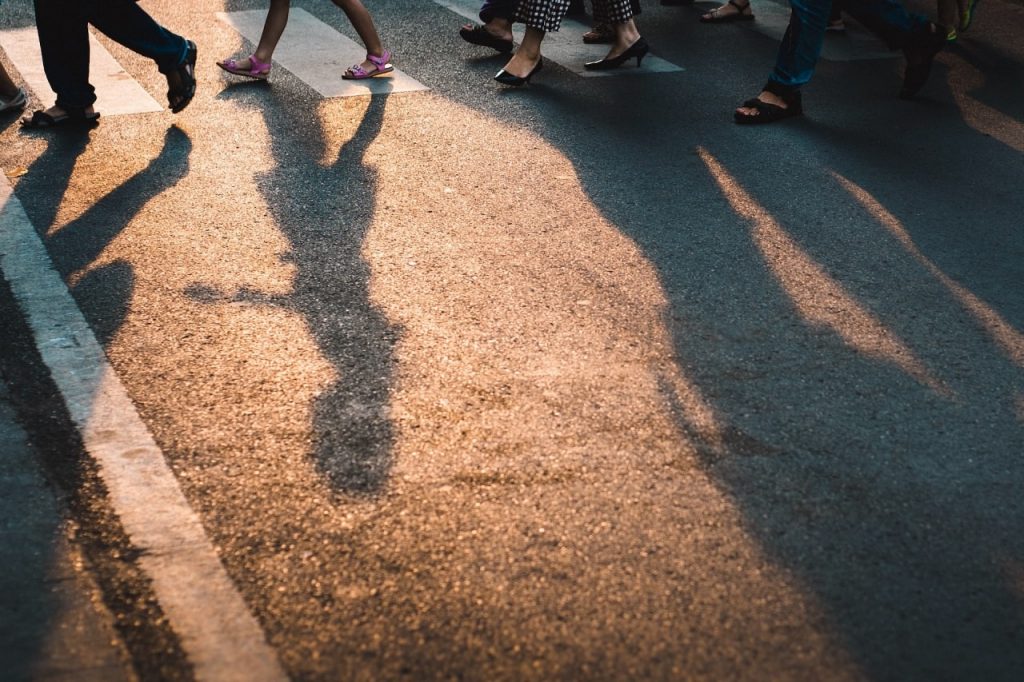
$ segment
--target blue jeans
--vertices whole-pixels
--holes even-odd
[[[832,0],[790,0],[791,14],[789,25],[781,43],[775,67],[765,89],[781,96],[797,90],[811,79],[822,49],[826,26],[830,13]],[[927,34],[929,22],[923,17],[911,14],[896,0],[844,0],[843,10],[881,38],[893,50],[913,45],[920,35]]]
[[[51,87],[57,95],[56,105],[66,109],[78,109],[90,106],[96,99],[94,88],[89,82],[89,47],[88,24],[91,24],[108,37],[137,53],[155,61],[161,73],[170,73],[186,59],[187,43],[185,39],[166,30],[132,0],[34,0],[37,27],[45,74]]]

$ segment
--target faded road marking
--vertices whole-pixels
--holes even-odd
[[[97,463],[112,504],[133,544],[140,550],[139,564],[153,582],[153,589],[200,681],[274,681],[287,679],[263,633],[225,571],[195,512],[190,508],[164,458],[51,261],[36,232],[6,179],[0,179],[0,268],[32,330],[37,347],[54,380],[81,435],[86,449]]]

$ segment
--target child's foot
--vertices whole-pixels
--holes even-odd
[[[343,79],[350,80],[360,80],[370,78],[390,72],[394,70],[394,68],[390,61],[393,55],[387,50],[383,50],[381,55],[375,55],[368,53],[366,58],[362,63],[350,67],[343,75]]]
[[[236,60],[232,58],[216,62],[219,67],[232,74],[261,80],[265,80],[269,77],[271,69],[271,62],[261,62],[254,54],[248,57]]]

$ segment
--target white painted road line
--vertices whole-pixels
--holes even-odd
[[[163,107],[124,70],[90,31],[90,81],[95,87],[97,96],[96,109],[105,116],[163,111]],[[55,95],[50,88],[43,70],[41,53],[35,27],[0,32],[0,45],[14,64],[23,80],[33,92],[40,105],[45,107],[53,103]]]
[[[546,34],[542,48],[545,60],[552,61],[581,77],[619,77],[684,71],[683,68],[651,54],[644,58],[641,68],[637,69],[634,60],[620,68],[607,71],[590,71],[583,68],[585,62],[601,59],[608,51],[609,45],[590,45],[583,43],[582,36],[592,28],[587,24],[571,19],[563,19],[560,30]],[[438,4],[475,23],[479,23],[480,0],[433,0]],[[516,43],[521,43],[524,27],[517,23],[513,28]],[[452,34],[458,39],[454,26]]]
[[[159,602],[195,670],[198,681],[276,681],[288,679],[258,625],[226,573],[197,516],[189,506],[165,460],[63,282],[6,178],[0,180],[0,273],[7,279],[35,337],[35,342],[82,437],[86,449],[98,465],[112,505],[134,546],[141,550],[139,563],[151,580]]]
[[[364,47],[302,9],[293,7],[290,12],[287,28],[273,55],[274,64],[282,66],[326,98],[354,96],[428,90],[429,88],[397,68],[388,74],[375,78],[358,81],[345,80],[341,77],[348,67],[363,62],[367,54]],[[262,32],[267,10],[234,11],[229,13],[218,12],[217,17],[232,27],[253,44],[257,43]],[[395,55],[396,68],[401,62],[401,55]]]
[[[846,34],[826,34],[821,57],[830,61],[844,62],[860,60],[890,59],[902,57],[902,53],[889,50],[882,41],[853,21],[846,21],[847,30]],[[783,0],[755,0],[751,6],[756,17],[754,21],[743,22],[737,24],[781,41],[788,26],[790,15],[789,3]],[[708,11],[721,4],[716,2],[707,5]]]

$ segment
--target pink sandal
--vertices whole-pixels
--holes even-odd
[[[234,75],[243,76],[260,80],[267,80],[270,74],[271,68],[271,62],[264,63],[258,60],[254,54],[248,57],[250,67],[246,68],[239,66],[239,62],[245,60],[228,59],[216,62],[224,70]]]
[[[361,64],[355,65],[349,68],[343,75],[343,79],[350,80],[359,80],[371,78],[380,75],[388,73],[394,70],[393,65],[389,63],[393,55],[388,50],[384,50],[380,57],[371,54],[367,54],[367,60],[371,62],[375,68],[368,72]]]

